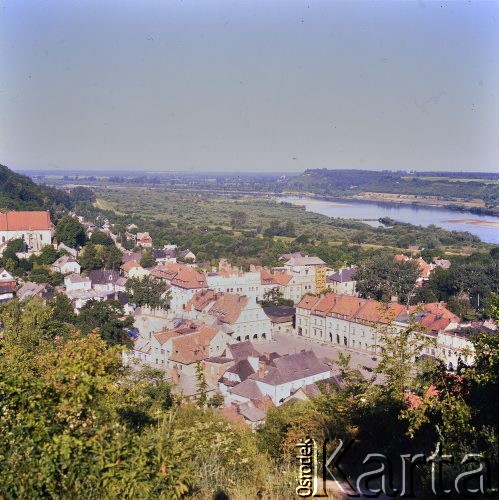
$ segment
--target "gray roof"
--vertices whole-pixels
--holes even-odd
[[[110,270],[102,269],[100,270],[93,270],[88,273],[90,279],[93,284],[100,284],[115,283],[120,277],[118,270]]]
[[[123,263],[130,261],[135,261],[139,262],[142,256],[141,252],[133,252],[127,251],[123,253],[122,260]]]
[[[261,398],[263,395],[257,385],[255,381],[250,379],[246,379],[246,380],[238,384],[234,387],[228,389],[230,393],[231,393],[250,399],[254,399]]]
[[[177,253],[175,249],[153,249],[151,253],[151,255],[154,259],[171,258],[175,258]]]
[[[293,257],[290,259],[285,263],[286,265],[295,266],[319,265],[324,265],[325,263],[323,260],[318,257],[314,256],[308,256],[304,257]]]
[[[65,278],[73,283],[79,283],[86,282],[90,282],[90,278],[74,273],[70,275],[65,277]]]
[[[52,295],[54,290],[52,286],[46,283],[42,283],[40,284],[27,281],[29,282],[24,283],[22,287],[17,291],[17,297],[21,299],[25,297],[29,297],[37,295],[43,298],[47,298]]]
[[[264,307],[263,309],[266,315],[270,318],[272,322],[277,323],[288,322],[292,321],[295,313],[295,308],[293,307],[281,305],[276,305],[278,306],[274,306]]]
[[[273,360],[274,366],[267,366],[263,377],[259,378],[257,373],[251,376],[250,379],[258,379],[265,383],[272,385],[277,385],[289,382],[300,380],[307,377],[324,373],[330,373],[330,367],[319,360],[313,351],[309,350],[298,353],[280,357]]]
[[[292,258],[304,257],[307,255],[301,252],[295,252],[293,253],[288,253],[279,255],[278,259],[287,261]]]
[[[247,420],[251,422],[257,422],[261,421],[265,418],[266,414],[263,410],[259,409],[249,402],[247,403],[243,403],[238,406],[239,413]]]
[[[236,360],[245,359],[250,356],[254,356],[259,357],[260,353],[254,348],[253,344],[249,341],[243,341],[245,342],[240,342],[236,344],[232,344],[227,346],[232,356]]]
[[[57,259],[52,265],[56,267],[60,267],[69,262],[76,262],[76,259],[71,255],[66,255]]]
[[[339,270],[333,274],[327,277],[327,282],[337,282],[342,283],[347,282],[354,281],[354,277],[356,270],[356,268],[347,267],[349,268],[344,268]]]
[[[253,368],[247,359],[242,359],[237,362],[234,366],[230,367],[227,371],[231,373],[237,374],[239,377],[241,382],[247,379],[251,375],[255,372]]]

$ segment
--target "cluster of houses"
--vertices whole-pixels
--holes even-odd
[[[126,236],[136,242],[136,251],[123,251],[122,266],[115,270],[99,269],[82,274],[77,251],[61,244],[56,247],[66,253],[50,265],[51,271],[64,274],[64,285],[59,287],[29,282],[19,284],[9,272],[0,267],[0,300],[37,296],[48,299],[57,292],[67,294],[77,313],[89,301],[118,300],[134,319],[133,348],[123,355],[126,365],[147,365],[163,370],[179,392],[194,398],[198,393],[199,368],[203,371],[209,394],[216,392],[224,396],[223,414],[228,418],[255,426],[263,421],[268,408],[316,395],[320,386],[340,390],[344,386],[336,368],[327,359],[319,359],[312,349],[283,355],[273,352],[264,354],[259,351],[259,344],[272,342],[276,335],[305,338],[316,343],[375,357],[385,348],[380,330],[388,327],[398,331],[407,328],[410,321],[417,321],[427,336],[434,340],[424,354],[443,360],[449,369],[455,368],[460,358],[469,362],[474,358],[468,334],[478,325],[465,324],[442,303],[425,304],[415,309],[396,303],[384,304],[358,297],[354,266],[331,270],[321,258],[297,252],[279,256],[279,265],[271,269],[252,265],[248,271],[234,266],[223,258],[216,267],[196,263],[196,256],[189,250],[179,250],[175,244],[154,249],[150,234],[142,232],[128,232],[139,228],[128,226]],[[52,226],[47,212],[9,212],[0,216],[0,241],[2,245],[13,238],[23,237],[30,252],[38,252],[45,244],[52,244]],[[169,309],[153,309],[135,306],[126,295],[126,283],[130,278],[141,279],[150,276],[165,283]],[[426,281],[435,267],[449,267],[449,261],[437,259],[431,264],[416,258],[420,271],[417,285]],[[292,305],[261,305],[272,291]],[[108,221],[104,221],[101,229],[117,240]],[[96,226],[80,219],[90,233]],[[394,260],[403,261],[412,258],[397,254]],[[146,267],[142,266],[144,251],[149,256]],[[489,324],[485,328],[495,331],[495,325]]]

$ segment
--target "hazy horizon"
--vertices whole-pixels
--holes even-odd
[[[493,172],[499,171],[499,137],[498,2],[435,2],[423,0],[408,2],[260,0],[233,2],[227,1],[89,1],[81,3],[31,0],[22,3],[11,0],[0,3],[0,163],[16,170],[60,170],[231,173],[297,173],[314,168],[340,169]]]

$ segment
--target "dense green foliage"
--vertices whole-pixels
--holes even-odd
[[[73,200],[69,194],[58,189],[37,185],[28,177],[14,172],[0,164],[0,209],[19,210],[36,210],[45,209],[54,212],[62,209],[71,207]]]
[[[79,256],[79,262],[83,269],[88,271],[96,269],[117,269],[121,266],[122,252],[114,245],[96,245],[90,242],[84,246]]]
[[[165,293],[167,289],[167,284],[163,281],[157,279],[150,275],[139,278],[128,278],[126,285],[126,290],[130,301],[138,306],[148,306],[153,309],[160,308],[166,308],[168,301],[168,295]]]
[[[98,329],[102,338],[111,346],[118,345],[131,347],[132,340],[128,332],[133,327],[133,319],[129,316],[125,316],[123,308],[119,302],[115,301],[92,301],[85,303],[76,319],[76,324],[83,334],[88,334],[94,330]]]
[[[397,297],[400,303],[406,303],[410,297],[416,290],[415,282],[419,276],[419,269],[416,261],[411,260],[404,262],[394,261],[392,254],[383,253],[367,259],[360,262],[355,274],[356,286],[360,296],[377,300],[387,302],[393,297]]]
[[[55,236],[59,243],[63,243],[72,248],[76,248],[81,246],[85,243],[86,237],[84,226],[77,220],[74,217],[68,216],[59,221],[56,226]]]

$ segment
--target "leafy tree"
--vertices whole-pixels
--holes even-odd
[[[114,242],[110,236],[102,231],[96,230],[91,233],[92,234],[90,238],[91,243],[95,245],[114,246]]]
[[[64,281],[64,277],[61,273],[57,272],[53,273],[49,272],[46,268],[33,268],[30,272],[28,276],[29,280],[38,283],[47,283],[53,286],[61,285]]]
[[[459,316],[463,321],[469,321],[477,319],[477,314],[470,302],[469,298],[465,295],[460,296],[453,296],[448,299],[447,304],[447,308],[455,314]]]
[[[246,225],[247,221],[247,215],[245,212],[241,211],[235,211],[231,213],[231,217],[230,224],[232,228],[236,229],[240,229],[244,227]]]
[[[57,240],[72,248],[78,247],[84,245],[86,239],[85,228],[80,222],[71,216],[66,216],[57,223],[55,233]]]
[[[207,401],[207,393],[208,385],[205,378],[203,368],[200,361],[196,361],[196,369],[197,391],[197,404],[201,409],[206,405]]]
[[[103,262],[98,252],[98,248],[92,243],[88,243],[83,249],[79,256],[80,265],[86,270],[90,270],[99,269],[103,267]]]
[[[150,275],[147,276],[128,279],[125,286],[129,300],[139,306],[147,306],[154,309],[159,308],[166,308],[168,303],[169,296],[165,294],[167,287],[166,283]]]
[[[37,258],[37,262],[41,264],[46,264],[44,265],[52,264],[59,256],[58,252],[56,251],[52,245],[44,245],[39,256]]]
[[[414,294],[410,298],[410,304],[431,303],[435,302],[438,300],[436,295],[433,290],[430,286],[424,285],[420,287],[417,287]]]
[[[130,347],[133,344],[128,331],[133,325],[133,320],[130,316],[124,317],[123,307],[116,301],[89,301],[81,310],[77,318],[77,325],[84,334],[88,334],[94,330],[98,329],[102,338],[111,346],[118,345]]]
[[[207,403],[208,407],[215,408],[219,408],[223,406],[225,401],[225,400],[224,396],[220,393],[217,392],[210,397]]]
[[[375,375],[381,375],[384,379],[383,385],[374,388],[374,394],[385,393],[392,400],[402,404],[408,390],[415,389],[415,373],[419,369],[420,358],[425,348],[436,345],[434,339],[426,336],[424,327],[415,321],[413,316],[411,316],[408,326],[400,331],[390,323],[382,324],[378,327],[379,339],[379,344],[381,351],[378,364],[375,370]]]
[[[68,296],[62,293],[57,293],[48,303],[49,306],[52,307],[52,315],[54,320],[75,325],[77,317],[74,311],[71,301]]]
[[[293,306],[293,300],[284,299],[283,294],[277,286],[267,290],[264,294],[263,300],[261,304],[263,307],[272,306],[282,305]]]
[[[71,197],[74,202],[80,202],[86,203],[84,202],[90,203],[95,201],[95,196],[94,192],[90,189],[82,186],[79,186],[72,189],[70,193]]]
[[[13,258],[17,258],[16,255],[18,253],[24,252],[26,248],[26,244],[22,238],[13,239],[8,241],[6,247],[3,252],[3,259]]]
[[[156,263],[152,256],[151,252],[150,251],[146,251],[141,257],[140,261],[140,265],[145,268],[147,268],[154,267]]]
[[[102,253],[102,259],[103,267],[107,269],[117,269],[120,267],[123,255],[121,251],[113,244],[113,245],[103,247],[101,251]]]
[[[355,276],[357,290],[362,297],[371,298],[385,302],[389,301],[392,296],[397,296],[400,302],[405,302],[415,290],[415,283],[419,276],[419,271],[417,262],[411,260],[404,262],[395,261],[391,255],[380,254],[369,258],[359,263]]]

